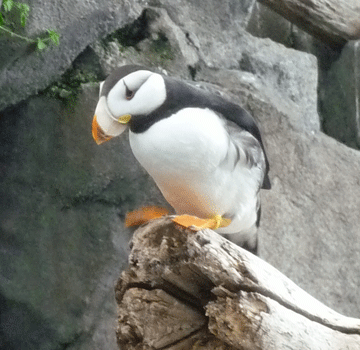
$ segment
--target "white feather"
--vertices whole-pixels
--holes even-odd
[[[119,135],[127,129],[126,125],[120,123],[115,119],[113,117],[108,109],[105,96],[101,96],[98,103],[96,107],[95,114],[98,124],[106,135],[115,137]]]
[[[117,119],[124,115],[137,115],[148,114],[160,106],[166,100],[166,90],[164,81],[161,75],[145,70],[140,70],[134,72],[119,80],[110,91],[107,96],[100,96],[95,113],[98,124],[105,134],[114,137],[119,135],[127,129],[127,125],[119,123]],[[129,99],[126,98],[126,87],[135,93],[133,98]],[[100,95],[104,83],[103,81],[100,85]]]
[[[163,104],[166,98],[166,92],[165,83],[163,77],[159,74],[144,70],[139,70],[128,75],[115,84],[109,93],[107,99],[107,103],[110,111],[113,116],[116,117],[127,114],[134,115],[144,115],[151,112]],[[131,100],[126,99],[126,86],[130,90],[135,92],[134,96]]]
[[[130,145],[135,156],[153,178],[167,200],[174,208],[178,214],[190,214],[205,218],[215,215],[224,215],[232,218],[232,222],[228,227],[219,229],[219,233],[232,233],[251,228],[256,220],[257,193],[261,176],[261,170],[256,167],[250,167],[239,161],[236,166],[227,164],[229,141],[229,135],[225,127],[225,121],[216,114],[208,109],[186,108],[167,118],[158,121],[143,133],[134,133],[130,131]],[[240,153],[244,154],[240,144]]]

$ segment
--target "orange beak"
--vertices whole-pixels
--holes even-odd
[[[96,114],[93,119],[92,126],[92,135],[96,143],[99,145],[111,139],[113,137],[105,134],[105,133],[97,123]]]

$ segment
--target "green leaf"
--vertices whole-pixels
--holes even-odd
[[[52,30],[48,30],[48,34],[51,41],[57,46],[59,45],[59,40],[60,36],[56,31]]]
[[[41,38],[38,38],[37,41],[37,49],[41,51],[41,50],[45,49],[47,45],[46,44]]]
[[[14,4],[13,0],[3,0],[2,4],[4,8],[5,11],[7,12],[11,11],[12,8]]]
[[[30,7],[27,4],[23,3],[16,3],[16,7],[20,10],[20,13],[26,15],[27,17],[30,11]]]
[[[17,3],[16,6],[19,9],[20,13],[20,21],[22,26],[25,26],[27,19],[28,18],[30,9],[28,5],[23,3]]]
[[[27,17],[21,14],[20,18],[20,22],[23,27],[27,24],[26,23]]]
[[[38,51],[44,50],[48,46],[50,42],[59,46],[60,36],[56,31],[52,30],[48,30],[48,35],[44,38],[40,38],[32,39],[14,32],[11,28],[16,27],[14,24],[14,18],[18,21],[20,20],[21,25],[25,27],[28,17],[29,17],[30,7],[25,3],[18,2],[13,0],[0,0],[0,30],[8,33],[12,36],[22,39],[29,43],[36,43]],[[8,21],[4,13],[10,11],[14,8],[17,10],[9,24],[10,28],[5,27],[5,23],[7,24]]]

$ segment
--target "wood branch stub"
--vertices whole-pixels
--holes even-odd
[[[209,322],[208,327],[213,335],[238,348],[240,344],[242,349],[252,349],[261,350],[261,345],[257,340],[257,332],[261,326],[262,312],[268,312],[266,304],[253,293],[240,292],[237,296],[221,287],[217,287],[213,292],[217,297],[216,301],[210,302],[206,307],[206,314],[209,318]]]
[[[335,47],[340,47],[350,40],[356,40],[360,39],[360,4],[358,0],[267,0],[257,0],[261,3],[267,6],[298,26],[302,29],[313,35],[323,41]]]
[[[143,342],[148,345],[157,349],[162,348],[177,341],[188,337],[192,334],[201,330],[205,325],[207,321],[203,314],[190,306],[183,303],[160,289],[149,290],[138,288],[130,288],[125,293],[119,311],[119,321],[118,338],[121,343],[136,343]],[[158,337],[159,333],[163,336]]]
[[[119,345],[122,350],[157,349],[167,350],[216,349],[268,350],[299,349],[339,350],[343,349],[358,350],[360,342],[360,320],[343,316],[330,309],[309,295],[274,268],[257,257],[228,241],[211,230],[206,230],[194,233],[177,226],[168,218],[162,218],[151,222],[135,232],[132,242],[129,266],[121,275],[115,290],[119,316],[117,335]]]

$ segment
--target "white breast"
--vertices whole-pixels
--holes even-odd
[[[160,120],[143,133],[136,133],[130,132],[130,144],[134,155],[155,181],[166,199],[179,214],[190,214],[205,218],[216,214],[232,216],[234,221],[228,228],[227,232],[238,232],[245,226],[251,226],[256,219],[256,180],[250,169],[239,164],[236,168],[225,166],[220,166],[226,158],[229,145],[229,135],[226,130],[224,120],[208,109],[186,108],[168,118]]]

